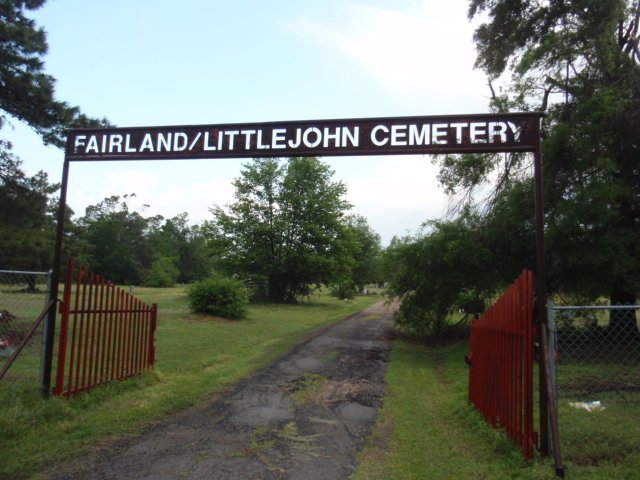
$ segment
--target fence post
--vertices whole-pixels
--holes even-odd
[[[41,347],[40,350],[40,391],[44,393],[48,388],[45,377],[46,377],[47,362],[46,358],[47,354],[47,336],[43,333],[48,330],[49,316],[47,313],[44,323]],[[53,300],[51,289],[53,288],[53,270],[49,269],[47,273],[47,294],[44,303],[46,307],[52,299]],[[55,310],[55,304],[52,308]]]
[[[549,298],[547,309],[547,317],[549,328],[549,341],[550,363],[550,367],[551,379],[554,392],[554,397],[557,411],[558,405],[557,378],[557,333],[555,313],[555,303]]]
[[[149,340],[149,347],[148,366],[153,367],[155,363],[155,343],[154,341],[155,337],[155,333],[157,322],[157,304],[154,303],[152,306],[151,315],[151,324],[150,328],[148,342]]]
[[[57,301],[62,257],[62,247],[64,232],[65,212],[68,182],[69,172],[69,162],[65,157],[63,168],[61,186],[56,224],[56,238],[55,242],[51,292],[50,294],[53,299]],[[40,387],[42,396],[47,399],[50,395],[54,346],[55,336],[56,308],[52,308],[49,312],[43,330],[43,341],[44,343],[41,379],[41,383]]]

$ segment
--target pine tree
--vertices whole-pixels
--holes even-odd
[[[105,120],[93,119],[81,113],[79,108],[55,99],[54,93],[55,79],[44,72],[43,58],[48,50],[45,30],[25,15],[26,11],[40,9],[46,0],[1,0],[0,6],[0,128],[10,115],[27,124],[37,132],[46,144],[51,144],[61,147],[64,143],[64,128],[98,126],[106,124]],[[6,149],[9,145],[5,143],[0,147]]]

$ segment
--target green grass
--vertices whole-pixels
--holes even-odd
[[[468,348],[468,341],[428,346],[397,340],[392,353],[387,378],[389,389],[369,445],[361,455],[359,468],[354,476],[354,480],[379,479],[546,479],[554,477],[551,460],[524,461],[519,450],[500,432],[488,427],[479,413],[467,401],[468,370],[462,359]],[[600,459],[598,466],[567,462],[567,478],[584,479],[610,479],[637,478],[640,470],[640,450],[638,442],[638,406],[631,412],[616,412],[626,420],[617,419],[613,424],[600,424],[601,449],[610,453],[615,450],[624,452],[624,459],[611,457],[606,461]],[[572,412],[573,431],[566,433],[566,442],[580,441],[580,432],[595,420],[581,412]],[[560,406],[560,414],[570,418],[564,406]],[[620,421],[632,422],[625,427]],[[636,434],[627,434],[635,429]]]
[[[618,472],[618,476],[613,478],[631,478],[631,472],[638,478],[640,466],[640,395],[636,393],[621,397],[619,393],[601,392],[586,398],[600,400],[605,410],[590,412],[570,406],[570,400],[561,397],[559,403],[559,421],[564,457],[567,461],[591,473],[593,478],[599,478],[602,466],[613,472]]]
[[[53,398],[47,401],[41,400],[34,386],[17,380],[0,383],[0,478],[26,478],[54,462],[62,462],[91,448],[99,442],[138,432],[153,419],[198,403],[213,396],[288,350],[302,338],[316,330],[358,311],[381,298],[374,295],[359,297],[350,302],[339,301],[325,294],[313,295],[309,302],[296,305],[251,305],[247,319],[236,321],[193,315],[188,312],[185,287],[169,289],[136,288],[133,293],[144,301],[159,304],[159,317],[156,338],[156,368],[139,378],[95,389],[72,400]]]

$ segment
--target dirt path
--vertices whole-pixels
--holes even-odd
[[[367,438],[384,394],[384,380],[390,344],[384,337],[390,325],[391,313],[380,302],[338,323],[311,339],[302,343],[268,367],[241,382],[213,403],[175,415],[148,429],[141,435],[124,440],[107,451],[101,450],[85,461],[82,470],[55,478],[132,479],[346,479],[353,472],[357,456]]]

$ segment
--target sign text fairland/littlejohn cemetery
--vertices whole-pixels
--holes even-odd
[[[511,114],[423,117],[407,117],[240,124],[164,127],[140,127],[69,131],[66,155],[69,160],[118,160],[151,159],[297,156],[304,155],[371,155],[516,151],[531,151],[538,143],[538,118],[535,114]]]

